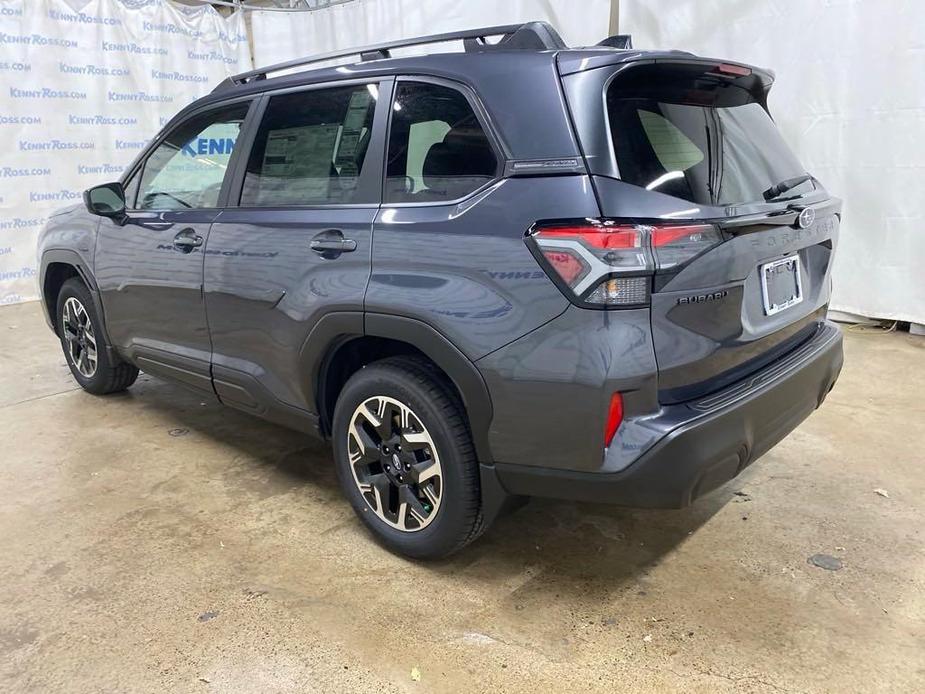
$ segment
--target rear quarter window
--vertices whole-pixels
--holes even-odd
[[[385,194],[385,202],[449,202],[466,196],[494,179],[497,174],[498,162],[488,137],[466,97],[456,89],[431,83],[405,81],[398,84],[393,105],[388,147]]]

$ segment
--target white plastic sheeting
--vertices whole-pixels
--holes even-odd
[[[421,0],[358,0],[303,14],[255,11],[252,15],[255,64],[265,65],[298,57],[381,42],[480,27],[539,20],[550,21],[569,45],[593,45],[608,35],[611,1],[606,0]]]
[[[769,100],[771,111],[787,139],[808,170],[845,201],[841,239],[834,270],[833,309],[865,316],[925,323],[925,3],[921,0],[678,0],[621,0],[620,32],[631,33],[636,48],[676,48],[707,56],[738,60],[773,69],[778,77]]]
[[[210,7],[177,6],[160,0],[0,0],[0,305],[37,298],[36,239],[49,213],[80,200],[82,190],[94,184],[115,180],[146,143],[175,112],[208,91],[228,75],[251,68],[250,55],[242,14],[225,19]]]

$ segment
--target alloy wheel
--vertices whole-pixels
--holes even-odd
[[[69,360],[82,376],[91,379],[96,372],[98,361],[97,345],[92,323],[88,313],[82,303],[76,297],[69,297],[65,302],[62,317],[63,334],[66,344],[66,350]]]
[[[376,396],[367,399],[356,408],[351,418],[347,434],[347,449],[351,471],[358,489],[371,510],[388,525],[404,532],[415,532],[427,527],[435,518],[440,508],[443,489],[443,475],[437,449],[430,434],[419,418],[407,405],[387,396]]]

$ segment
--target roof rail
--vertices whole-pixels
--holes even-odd
[[[225,79],[212,91],[216,92],[253,81],[266,79],[268,74],[335,59],[358,55],[362,61],[391,58],[390,50],[459,40],[463,40],[466,52],[475,52],[496,49],[517,49],[536,50],[563,49],[567,46],[552,26],[545,22],[536,21],[522,24],[504,25],[439,34],[409,39],[404,39],[348,49],[343,49],[284,62],[238,74]],[[496,44],[488,44],[485,38],[499,35],[503,38]]]

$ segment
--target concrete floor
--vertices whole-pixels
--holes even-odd
[[[371,542],[338,492],[327,447],[144,376],[127,394],[99,399],[77,390],[36,304],[0,308],[0,691],[210,692],[393,691],[893,691],[925,691],[925,338],[847,333],[845,371],[824,407],[741,477],[686,511],[662,513],[537,500],[501,520],[477,544],[448,562],[420,565],[394,557]],[[806,562],[818,552],[842,559],[841,570],[824,570]]]

